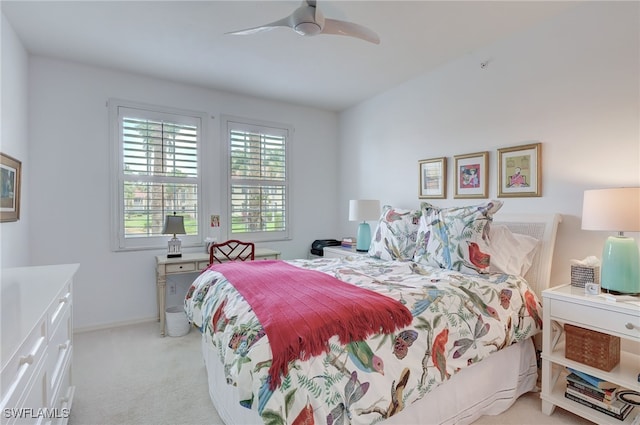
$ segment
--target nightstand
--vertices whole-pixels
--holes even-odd
[[[350,248],[346,248],[339,246],[333,246],[331,247],[326,247],[323,249],[324,257],[327,258],[344,258],[350,256],[367,256],[369,252],[361,252],[357,251],[355,247]]]
[[[551,415],[557,406],[599,424],[612,424],[631,423],[640,412],[638,406],[625,420],[621,421],[564,397],[566,385],[566,366],[622,386],[629,390],[640,391],[640,384],[637,379],[640,372],[640,353],[624,351],[624,343],[620,358],[620,363],[609,372],[567,359],[565,355],[565,338],[563,324],[569,324],[629,340],[636,343],[640,342],[640,298],[634,297],[637,301],[607,301],[603,297],[594,295],[585,295],[584,289],[567,285],[545,289],[542,294],[543,308],[542,394],[542,409],[545,414]]]

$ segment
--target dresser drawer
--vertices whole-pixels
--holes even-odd
[[[67,312],[71,310],[72,297],[71,292],[71,282],[67,282],[59,293],[50,309],[48,313],[49,321],[49,335],[51,336],[59,326]]]
[[[196,271],[196,265],[193,261],[189,263],[175,264],[170,264],[166,265],[166,272],[167,274],[172,273],[181,273],[193,271]]]
[[[46,373],[42,361],[33,365],[33,372],[31,377],[27,380],[25,390],[19,400],[13,400],[1,411],[3,420],[0,422],[4,425],[38,425],[45,424],[47,420],[40,412],[47,407],[46,396]],[[46,359],[46,352],[44,355]]]
[[[53,402],[54,393],[60,382],[64,373],[64,368],[67,363],[70,356],[72,342],[71,337],[71,308],[64,308],[58,318],[57,322],[58,326],[53,329],[49,341],[47,363],[47,377],[48,383],[49,403]]]
[[[588,326],[595,330],[614,335],[640,340],[640,316],[628,314],[603,308],[599,309],[590,306],[554,299],[550,299],[550,309],[551,319],[570,322],[579,326],[583,325]]]
[[[53,400],[50,405],[52,406],[56,417],[52,420],[51,424],[66,424],[70,415],[70,410],[72,403],[75,387],[72,386],[71,377],[71,370],[72,354],[70,351],[63,368],[63,372],[60,379],[58,388],[56,388],[56,393],[51,396]]]
[[[37,367],[41,366],[41,362],[45,354],[47,345],[46,328],[46,320],[42,320],[34,331],[30,333],[27,338],[8,362],[0,374],[0,413],[3,409],[16,407],[17,403],[22,396],[29,381],[32,377]]]
[[[208,261],[200,261],[202,262],[198,262],[197,269],[199,270],[203,270],[208,267],[209,263]]]

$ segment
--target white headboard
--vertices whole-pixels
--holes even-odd
[[[562,220],[561,214],[504,214],[498,213],[494,215],[493,223],[507,226],[512,232],[531,236],[539,240],[539,248],[534,258],[530,269],[525,276],[526,280],[540,298],[543,290],[549,287],[553,255],[558,225]]]

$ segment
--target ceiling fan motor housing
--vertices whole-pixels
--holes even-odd
[[[295,26],[294,30],[299,34],[306,36],[310,36],[315,35],[321,32],[321,26],[314,22],[302,22]]]

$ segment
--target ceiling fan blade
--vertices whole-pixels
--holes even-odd
[[[358,38],[375,44],[379,44],[380,40],[377,34],[373,31],[361,25],[355,23],[331,19],[325,18],[321,34],[329,34],[349,36]]]
[[[293,28],[291,21],[291,16],[275,21],[258,27],[249,28],[241,30],[224,33],[226,34],[239,35],[247,35],[254,34],[259,32],[268,31],[278,27],[284,27]]]

